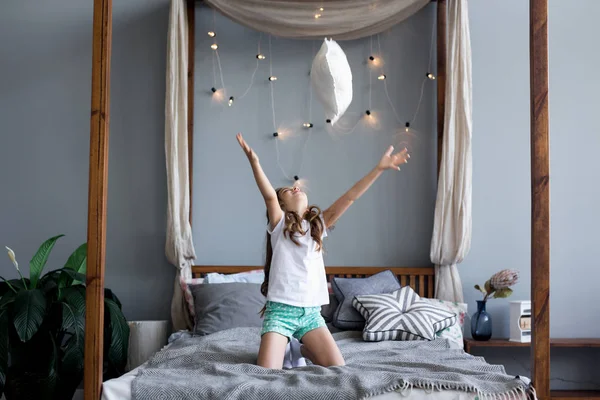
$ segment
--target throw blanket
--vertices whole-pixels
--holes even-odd
[[[215,333],[208,336],[177,340],[167,349],[157,353],[139,373],[132,384],[133,400],[163,399],[294,400],[356,400],[395,390],[406,391],[413,387],[431,390],[451,389],[476,393],[482,398],[501,399],[522,399],[529,389],[527,384],[517,377],[507,375],[502,366],[488,364],[480,357],[474,357],[460,350],[452,349],[446,340],[424,341],[409,341],[363,342],[359,332],[341,332],[333,335],[346,361],[347,366],[326,368],[312,365],[291,370],[269,370],[255,365],[260,341],[259,328],[238,328]]]

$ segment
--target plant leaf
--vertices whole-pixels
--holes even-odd
[[[120,301],[116,295],[110,289],[106,289],[105,287],[104,292],[105,299],[109,299],[113,301],[117,304],[120,309],[122,309],[122,305]]]
[[[484,285],[485,286],[485,290],[487,294],[491,294],[493,292],[493,288],[492,288],[490,280],[487,280]]]
[[[495,292],[494,297],[495,298],[506,298],[510,296],[513,292],[513,290],[509,288],[503,288],[505,289],[500,289]]]
[[[21,341],[26,342],[37,332],[44,319],[46,311],[47,303],[44,294],[41,290],[35,289],[33,290],[24,290],[19,292],[16,296],[13,309],[14,315],[14,325]]]
[[[30,279],[32,288],[36,288],[40,276],[42,271],[53,248],[57,240],[65,235],[59,235],[49,239],[42,244],[30,262]]]
[[[79,314],[74,310],[72,306],[66,303],[62,303],[62,323],[61,330],[66,331],[73,332],[77,343],[83,343],[84,339],[85,329],[85,311],[83,314]]]
[[[69,374],[68,375],[80,374],[83,372],[84,364],[84,345],[83,341],[78,342],[75,340],[69,340],[69,341],[64,351],[61,364],[61,375]]]
[[[11,304],[13,303],[16,297],[16,293],[11,291],[10,291],[6,293],[0,298],[0,310],[5,309]]]
[[[6,376],[8,368],[8,310],[0,310],[0,327],[4,327],[0,331],[0,394],[4,393],[3,392],[6,381]]]
[[[110,325],[109,327],[111,336],[108,351],[108,363],[120,373],[124,372],[125,367],[127,360],[130,329],[124,316],[119,306],[112,300],[105,298],[105,312],[108,312],[109,316]]]
[[[481,286],[477,284],[477,285],[474,286],[475,289],[483,293],[484,294],[486,294],[485,290],[484,290],[480,287]]]
[[[85,315],[85,310],[86,306],[85,301],[85,287],[79,285],[75,286],[71,286],[63,290],[63,297],[64,301],[68,303],[72,307],[75,314],[78,315]]]
[[[0,296],[7,292],[8,291],[17,292],[16,288],[6,279],[4,277],[0,276],[0,279],[4,280],[2,281],[4,282],[0,282]]]
[[[69,286],[79,284],[85,282],[85,277],[87,265],[87,243],[84,243],[75,250],[68,259],[64,267],[65,268],[76,272],[83,275],[83,279],[73,278],[76,280],[68,280],[67,278],[61,287]]]

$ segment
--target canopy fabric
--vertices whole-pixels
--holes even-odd
[[[185,0],[172,0],[170,14],[168,34],[165,109],[165,149],[168,197],[167,216],[167,226],[165,252],[168,260],[177,268],[171,310],[172,321],[174,330],[181,330],[191,328],[191,321],[179,281],[183,279],[191,278],[191,267],[196,256],[193,243],[191,225],[189,221],[190,212],[188,142],[188,80],[187,76],[188,64],[188,21]]]
[[[463,302],[462,285],[457,267],[470,250],[472,231],[472,150],[471,146],[472,128],[472,88],[471,47],[467,0],[448,0],[448,36],[447,67],[444,127],[442,154],[438,183],[433,232],[431,244],[431,260],[436,266],[436,297],[443,300]]]
[[[383,32],[411,16],[428,4],[430,0],[324,0],[319,1],[309,0],[304,1],[272,0],[205,0],[206,3],[226,16],[244,26],[279,37],[313,39],[322,39],[326,37],[338,40],[351,40],[366,37]]]

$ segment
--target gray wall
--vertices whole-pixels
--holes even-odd
[[[516,0],[470,1],[470,14],[473,60],[474,133],[473,138],[473,235],[471,252],[460,268],[466,298],[472,311],[479,296],[473,288],[473,284],[482,284],[494,272],[503,268],[518,268],[523,274],[511,300],[530,299],[530,204],[529,73],[529,2]],[[596,226],[600,223],[600,212],[597,207],[599,170],[595,160],[600,149],[600,137],[595,116],[600,103],[597,97],[600,85],[594,71],[600,59],[596,50],[595,17],[600,11],[600,3],[593,0],[562,1],[551,0],[549,6],[550,66],[551,200],[551,337],[600,337],[600,307],[593,288],[594,282],[600,277],[598,260],[600,256]],[[600,388],[600,372],[595,368],[600,350],[566,350],[552,350],[552,386],[565,388],[576,387]],[[506,364],[508,372],[526,374],[530,359],[526,350],[517,350],[481,353],[490,361]],[[494,336],[508,337],[508,305],[506,300],[493,300],[488,305],[494,319]]]
[[[376,165],[388,145],[408,146],[412,153],[411,161],[401,172],[387,171],[359,201],[342,217],[326,243],[326,264],[331,265],[419,266],[428,264],[436,186],[436,140],[434,103],[436,86],[431,80],[424,81],[423,104],[410,136],[404,133],[404,123],[414,113],[428,66],[435,7],[430,5],[410,19],[380,37],[384,67],[372,69],[365,63],[371,53],[370,39],[340,43],[347,54],[353,74],[354,99],[346,115],[332,128],[326,125],[322,108],[315,97],[312,101],[312,120],[315,126],[309,132],[301,127],[309,114],[309,73],[313,57],[323,42],[273,38],[270,57],[267,34],[262,36],[262,51],[268,59],[260,62],[253,86],[245,98],[239,99],[249,85],[256,63],[257,46],[260,34],[243,27],[217,14],[215,26],[219,47],[219,55],[227,94],[220,103],[210,91],[211,86],[222,87],[218,65],[216,71],[218,84],[214,84],[212,39],[205,33],[213,28],[213,11],[198,7],[196,45],[193,228],[198,264],[260,265],[264,262],[265,234],[265,206],[254,182],[248,162],[235,140],[235,133],[241,132],[259,155],[264,169],[274,186],[292,185],[277,165],[275,144],[279,144],[281,164],[289,178],[297,175],[307,182],[309,201],[325,208]],[[274,140],[270,91],[271,84],[274,91],[277,124],[290,130],[290,136]],[[401,119],[399,124],[387,100],[383,83],[376,78],[381,71],[386,72],[389,93]],[[279,78],[273,85],[268,82],[270,59],[273,63],[273,74]],[[372,98],[369,106],[369,75],[372,71]],[[368,107],[374,113],[373,123],[364,115]],[[226,103],[230,95],[237,99],[230,108]],[[306,151],[302,170],[300,158],[305,145]],[[374,37],[373,52],[378,53],[378,43]],[[349,134],[360,117],[361,123]]]
[[[71,251],[86,240],[92,25],[92,3],[74,0],[36,1],[3,1],[0,14],[0,171],[3,192],[0,198],[0,245],[13,247],[24,271],[36,248],[48,237],[61,233],[68,235],[58,243],[48,264],[51,269],[62,267]],[[164,258],[166,191],[163,142],[166,39],[169,0],[137,0],[125,2],[114,2],[110,157],[109,172],[106,283],[122,300],[128,319],[168,319],[174,272]],[[17,274],[5,255],[0,255],[0,276],[13,277]]]

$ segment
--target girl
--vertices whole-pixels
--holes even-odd
[[[240,133],[236,138],[248,158],[258,187],[266,204],[268,221],[265,278],[260,291],[268,299],[263,309],[264,319],[257,365],[281,370],[288,341],[293,335],[304,344],[301,349],[303,355],[314,363],[326,367],[344,365],[344,360],[321,315],[321,306],[330,302],[322,253],[323,248],[322,239],[327,236],[326,229],[334,225],[340,217],[372,184],[386,169],[400,170],[400,165],[406,163],[410,157],[406,149],[394,155],[392,146],[386,151],[376,167],[322,213],[318,207],[308,205],[307,195],[296,186],[274,190],[260,165],[258,156],[244,140]]]

